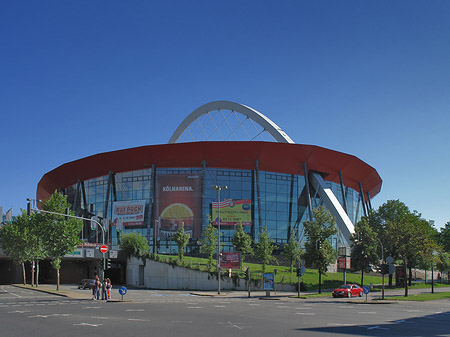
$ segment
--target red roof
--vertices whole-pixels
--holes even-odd
[[[320,147],[311,145],[267,142],[237,142],[195,142],[145,146],[97,154],[64,164],[44,175],[39,182],[37,190],[37,199],[45,200],[58,188],[66,188],[77,183],[78,179],[85,180],[108,175],[110,170],[116,173],[151,168],[153,164],[158,168],[176,168],[201,167],[204,159],[207,163],[207,167],[230,169],[243,169],[250,170],[255,169],[255,161],[258,160],[259,170],[290,174],[303,175],[303,163],[306,162],[308,170],[318,171],[326,174],[325,180],[339,183],[339,171],[342,171],[344,185],[359,192],[359,182],[363,184],[364,193],[369,192],[371,198],[380,192],[382,181],[375,169],[354,156]]]

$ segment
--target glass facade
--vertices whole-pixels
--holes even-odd
[[[155,237],[154,229],[160,220],[155,204],[157,194],[155,188],[158,177],[182,175],[186,177],[201,177],[201,192],[195,195],[201,205],[200,226],[202,231],[208,224],[208,216],[212,214],[212,203],[217,202],[218,192],[211,187],[215,185],[228,186],[226,190],[221,191],[220,200],[251,200],[252,225],[244,226],[244,230],[257,242],[259,232],[267,226],[268,234],[280,248],[286,243],[291,229],[302,244],[305,240],[302,223],[309,219],[309,212],[301,195],[305,195],[305,176],[267,172],[251,170],[240,170],[213,168],[168,168],[146,169],[114,174],[114,180],[109,175],[84,181],[84,193],[82,193],[79,184],[73,185],[65,190],[69,200],[80,214],[90,215],[94,214],[101,219],[113,219],[113,201],[146,201],[140,226],[118,226],[110,224],[106,241],[114,247],[119,244],[122,235],[134,231],[138,232],[148,239],[152,252],[156,243],[158,253],[176,253],[177,249],[176,243],[169,238],[160,236]],[[359,192],[345,186],[345,192],[348,215],[352,222],[356,223],[363,214]],[[233,251],[231,240],[234,233],[234,226],[221,226],[221,239],[224,251]],[[98,242],[101,235],[87,224],[84,228],[83,239],[89,242]],[[342,205],[342,198],[341,185],[333,182],[326,182]],[[194,254],[199,251],[198,236],[190,239],[186,252]],[[320,206],[322,202],[318,195],[311,195],[312,207]],[[339,234],[330,240],[335,250],[340,243]]]

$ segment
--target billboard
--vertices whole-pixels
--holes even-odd
[[[243,226],[252,225],[251,210],[251,200],[247,199],[239,200],[225,199],[219,203],[214,201],[212,204],[212,213],[213,225],[218,225],[218,211],[220,205],[220,211],[221,225],[228,226],[235,226],[240,224],[241,222]]]
[[[220,266],[221,268],[230,269],[241,269],[241,258],[240,252],[231,252],[227,253],[223,252],[220,255]]]
[[[144,227],[145,200],[133,200],[131,201],[121,201],[113,202],[113,210],[111,224],[113,226],[115,225],[118,230],[122,229],[124,227]]]
[[[156,232],[160,239],[170,240],[180,226],[184,223],[184,230],[192,238],[199,238],[201,230],[201,199],[202,177],[198,175],[187,174],[173,175],[157,175],[156,180],[156,191],[155,195],[156,199],[155,207],[156,211],[156,219],[158,219],[158,229]]]

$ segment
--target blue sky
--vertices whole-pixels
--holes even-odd
[[[26,205],[26,198],[35,196],[37,183],[44,174],[64,163],[98,153],[137,146],[166,143],[184,117],[201,105],[214,100],[229,100],[250,106],[265,114],[282,128],[296,143],[317,145],[355,155],[377,169],[383,180],[382,192],[373,199],[372,206],[377,207],[389,199],[399,199],[428,219],[434,219],[438,228],[450,219],[450,182],[446,174],[450,166],[450,1],[299,1],[228,0],[224,1],[36,1],[0,1],[0,102],[1,130],[0,203],[5,211],[12,206],[15,214]]]

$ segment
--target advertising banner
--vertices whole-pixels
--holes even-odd
[[[122,226],[127,227],[144,227],[145,200],[133,200],[131,201],[118,201],[113,203],[113,211],[111,225],[116,227],[116,229],[122,228]]]
[[[170,239],[181,225],[184,224],[185,233],[190,234],[190,238],[199,238],[201,230],[201,199],[202,177],[198,175],[192,175],[187,174],[183,175],[157,175],[156,180],[156,217],[159,221],[158,230],[159,237],[164,240]]]
[[[221,268],[230,269],[241,269],[241,257],[240,252],[230,252],[228,253],[221,253],[220,258],[220,266]]]
[[[339,269],[350,269],[351,267],[351,258],[349,257],[339,257],[338,261],[339,263]]]
[[[251,210],[251,200],[247,199],[239,200],[225,199],[219,203],[214,201],[212,204],[212,213],[213,225],[218,225],[218,211],[220,205],[220,211],[221,225],[228,226],[235,226],[240,224],[240,222],[244,226],[252,225]]]
[[[264,273],[263,276],[263,289],[266,290],[274,290],[274,274],[272,273]]]

